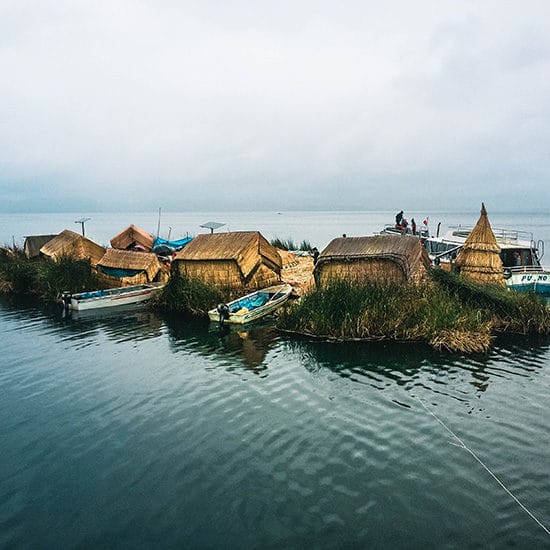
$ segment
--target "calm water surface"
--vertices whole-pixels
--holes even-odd
[[[501,339],[487,355],[465,356],[438,353],[422,346],[338,345],[285,338],[267,326],[225,331],[177,318],[163,318],[144,310],[63,318],[60,314],[0,299],[0,548],[112,547],[245,548],[550,548],[550,537],[457,442],[438,419],[460,437],[546,528],[550,526],[550,340]],[[335,236],[369,234],[392,220],[394,213],[284,213],[164,214],[161,234],[177,237],[200,231],[199,224],[209,220],[225,221],[231,229],[259,229],[268,237],[291,237],[323,247]],[[22,242],[22,236],[77,228],[73,222],[87,213],[46,215],[5,215],[0,218],[0,242]],[[93,214],[86,233],[103,244],[130,222],[156,233],[157,214]],[[493,225],[525,229],[550,242],[550,227],[542,215],[490,214]],[[429,217],[447,223],[474,223],[478,215],[453,214]]]
[[[266,325],[239,332],[133,310],[105,316],[92,315],[67,318],[32,307],[17,306],[0,300],[0,548],[110,547],[257,548],[411,548],[550,547],[550,538],[422,406],[422,402],[462,439],[542,523],[550,524],[550,410],[550,341],[504,340],[488,354],[470,357],[443,354],[412,346],[338,345],[287,339]]]

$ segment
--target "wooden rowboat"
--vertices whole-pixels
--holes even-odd
[[[220,304],[215,308],[209,311],[208,314],[211,321],[244,324],[261,318],[271,313],[281,306],[290,296],[292,289],[291,285],[287,284],[281,284],[265,288],[246,295],[238,299],[225,304]]]

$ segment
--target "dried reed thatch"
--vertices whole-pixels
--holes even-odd
[[[118,250],[113,248],[108,248],[97,265],[98,271],[114,286],[123,286],[147,283],[157,281],[163,281],[167,279],[168,271],[154,253]]]
[[[506,285],[503,275],[503,265],[499,254],[501,250],[492,231],[484,204],[482,202],[481,214],[479,219],[475,226],[467,238],[457,258],[456,263],[461,275],[477,282],[488,284],[494,284],[502,286]]]
[[[261,288],[279,282],[282,262],[277,250],[257,231],[244,231],[212,234],[201,234],[197,236],[173,258],[172,264],[180,273],[192,278],[197,278],[208,284],[227,289]]]
[[[45,235],[29,236],[25,237],[24,246],[24,251],[27,258],[34,258],[40,256],[40,249],[46,244],[53,239],[57,235],[53,234],[54,235]]]
[[[154,237],[150,234],[142,229],[132,224],[112,238],[110,242],[112,247],[117,249],[126,250],[136,247],[136,245],[143,247],[146,251],[150,251],[152,249],[154,241]]]
[[[65,230],[41,247],[40,253],[54,260],[64,256],[68,256],[74,259],[89,259],[92,265],[96,265],[105,253],[105,249],[89,239],[69,230]]]
[[[315,281],[318,286],[324,287],[333,279],[344,279],[371,282],[418,282],[425,279],[430,262],[428,255],[420,240],[412,237],[388,235],[378,235],[380,236],[336,238],[321,252],[314,270]]]

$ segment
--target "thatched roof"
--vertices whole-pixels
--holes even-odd
[[[105,252],[104,248],[89,239],[69,230],[64,230],[40,248],[40,253],[52,259],[56,259],[65,255],[70,256],[76,259],[90,259],[92,265],[96,265]]]
[[[245,261],[250,256],[260,256],[280,272],[282,261],[276,249],[257,231],[243,231],[239,232],[233,232],[210,234],[201,234],[197,236],[173,258],[173,261],[236,261],[245,277],[255,267],[256,263]]]
[[[54,234],[52,235],[43,235],[29,236],[25,237],[24,246],[24,252],[28,258],[32,258],[36,257],[40,255],[40,249],[57,235]]]
[[[154,253],[150,253],[133,251],[126,251],[113,248],[108,248],[103,256],[98,263],[98,267],[103,267],[115,269],[138,271],[142,271],[146,273],[150,282],[154,279],[158,272],[164,268]]]
[[[419,239],[405,236],[385,235],[377,235],[366,237],[344,237],[333,239],[321,253],[318,259],[315,270],[319,269],[326,263],[339,260],[348,261],[374,259],[386,259],[399,264],[407,276],[421,266],[426,268],[430,266],[430,261],[427,253]]]
[[[484,204],[482,203],[481,215],[477,223],[467,238],[456,260],[456,265],[460,270],[461,275],[479,282],[498,284],[504,286],[503,269],[502,261],[499,254],[501,250],[492,231]]]
[[[142,229],[132,224],[126,228],[114,237],[110,241],[112,247],[118,249],[125,250],[136,245],[139,245],[149,251],[152,249],[154,241],[154,237],[150,234]]]

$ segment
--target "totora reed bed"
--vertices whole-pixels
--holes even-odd
[[[544,302],[535,296],[516,294],[498,287],[478,285],[470,281],[464,282],[455,275],[434,269],[432,280],[419,284],[367,284],[344,280],[334,280],[324,288],[312,290],[304,296],[300,302],[289,307],[281,313],[278,325],[283,331],[336,340],[383,340],[425,342],[436,348],[469,353],[487,351],[490,347],[492,337],[501,332],[509,332],[525,334],[550,334],[550,314]]]

